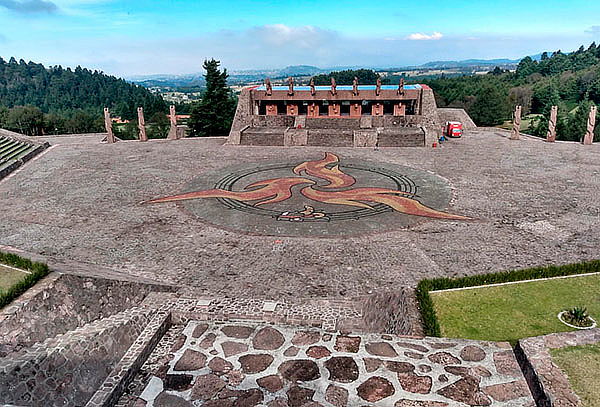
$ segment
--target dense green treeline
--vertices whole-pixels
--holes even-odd
[[[0,127],[7,127],[13,130],[32,135],[103,131],[102,111],[103,107],[109,107],[113,115],[128,119],[134,119],[137,115],[136,110],[138,106],[142,106],[149,117],[159,112],[163,113],[167,112],[167,106],[161,97],[153,94],[143,87],[129,83],[124,80],[100,72],[78,67],[73,70],[59,66],[47,68],[40,64],[12,58],[7,62],[0,57]]]
[[[356,70],[351,70],[337,71],[326,74],[320,74],[313,77],[315,85],[331,85],[331,78],[335,79],[337,85],[352,85],[355,77],[358,78],[358,84],[374,84],[379,77],[379,75],[374,71],[370,69],[360,69]]]
[[[464,107],[478,125],[498,125],[510,119],[513,108],[518,104],[522,106],[524,115],[531,115],[533,119],[529,127],[522,130],[544,138],[547,130],[550,109],[552,105],[560,106],[557,125],[557,139],[562,140],[579,141],[584,134],[589,110],[591,104],[600,104],[600,48],[593,42],[587,49],[582,46],[577,51],[567,54],[557,51],[551,54],[543,53],[539,62],[527,57],[520,61],[515,72],[502,71],[498,68],[485,75],[430,79],[421,81],[432,87],[439,107]],[[600,126],[596,125],[596,140],[600,139]]]

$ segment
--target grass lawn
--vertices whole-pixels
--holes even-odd
[[[570,384],[577,395],[582,399],[583,407],[595,407],[600,406],[600,380],[597,374],[600,370],[600,344],[562,348],[551,350],[551,354],[555,363],[567,374]]]
[[[592,317],[600,322],[600,275],[585,276],[526,282],[493,287],[484,287],[448,292],[430,292],[441,330],[442,336],[483,340],[516,342],[520,338],[573,330],[559,321],[557,315],[561,310],[578,306],[585,306]]]
[[[536,118],[543,115],[537,114],[530,114],[522,117],[521,124],[521,132],[527,132],[530,126],[532,121]],[[507,120],[509,121],[505,121],[503,124],[496,126],[508,130],[512,130],[513,124],[512,120]]]
[[[19,281],[28,275],[26,273],[9,268],[0,265],[0,293],[6,290]]]

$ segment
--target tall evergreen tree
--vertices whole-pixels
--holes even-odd
[[[227,84],[228,75],[226,68],[221,72],[219,68],[221,62],[212,58],[211,60],[205,60],[203,66],[206,72],[204,76],[206,80],[206,90],[201,101],[194,106],[191,112],[191,116],[188,123],[192,135],[213,137],[220,136],[227,136],[232,124],[236,104],[231,92]]]

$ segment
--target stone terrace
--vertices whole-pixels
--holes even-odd
[[[78,137],[48,139],[54,146],[0,183],[0,245],[36,254],[65,272],[95,270],[126,278],[141,278],[180,286],[184,294],[224,297],[286,299],[292,301],[302,298],[348,299],[402,286],[413,286],[424,277],[464,275],[551,263],[566,263],[594,258],[600,245],[600,191],[595,180],[600,172],[600,146],[571,143],[546,143],[528,138],[511,142],[500,132],[476,131],[444,144],[443,148],[367,149],[338,148],[328,149],[344,158],[403,165],[437,173],[452,184],[454,196],[450,212],[478,218],[471,222],[429,220],[408,229],[372,235],[332,238],[250,236],[209,226],[175,204],[141,205],[143,200],[178,193],[190,179],[231,164],[318,157],[325,149],[310,147],[293,148],[220,146],[223,140],[182,140],[175,142],[121,142],[109,146]],[[86,267],[71,267],[76,263]]]
[[[529,389],[508,344],[434,338],[416,339],[386,335],[362,335],[330,333],[314,329],[295,329],[278,326],[242,323],[210,323],[191,321],[184,326],[175,326],[167,333],[117,406],[220,406],[316,407],[369,406],[421,407],[480,406],[535,406]]]

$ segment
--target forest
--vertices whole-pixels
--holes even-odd
[[[559,50],[550,55],[546,52],[542,53],[539,62],[527,56],[520,61],[515,72],[509,72],[497,68],[485,75],[430,79],[422,81],[432,87],[439,107],[464,107],[478,125],[494,126],[510,120],[515,105],[522,105],[524,118],[522,131],[540,137],[546,137],[550,108],[554,105],[558,105],[557,140],[579,141],[585,132],[589,109],[592,104],[600,104],[600,47],[593,43],[588,47],[581,46],[576,52],[564,53]],[[596,125],[595,141],[600,140],[600,125]]]
[[[161,97],[153,94],[143,87],[129,83],[122,79],[80,67],[73,69],[56,66],[47,68],[40,64],[12,58],[7,62],[0,57],[0,126],[29,135],[95,132],[104,130],[102,112],[104,107],[110,107],[112,115],[127,119],[135,119],[137,106],[143,106],[147,117],[151,118],[158,113],[167,113],[167,106]]]
[[[523,106],[523,132],[542,137],[546,135],[551,105],[558,105],[557,140],[579,141],[584,133],[591,104],[600,104],[600,47],[593,43],[587,47],[581,46],[576,52],[564,53],[559,50],[550,54],[544,51],[538,61],[525,56],[514,71],[507,71],[497,67],[487,74],[423,79],[419,82],[432,86],[438,106],[464,108],[479,126],[509,126],[513,109],[516,104]],[[100,72],[78,67],[73,70],[59,66],[46,68],[42,65],[12,58],[7,62],[0,57],[0,127],[31,135],[94,132],[103,131],[102,107],[109,106],[113,115],[126,120],[135,119],[137,106],[143,106],[147,122],[150,126],[150,137],[162,137],[168,127],[167,107],[162,98],[139,86]],[[219,71],[219,61],[205,61],[206,78],[213,83],[205,95],[206,101],[185,107],[191,110],[190,130],[192,136],[225,135],[235,110],[235,99],[227,87],[228,73]],[[313,76],[316,85],[329,85],[332,76],[339,85],[352,84],[355,75],[361,84],[373,84],[379,77],[376,71],[369,69],[358,69]],[[133,138],[136,134],[136,123],[132,122],[118,130],[123,138]],[[397,84],[401,77],[388,76],[382,79],[383,84]],[[596,141],[600,141],[600,125],[596,125]],[[408,85],[411,78],[405,78]]]
[[[497,67],[489,73],[482,75],[470,75],[421,79],[420,83],[428,85],[434,90],[438,107],[449,107],[464,108],[479,126],[497,126],[511,120],[514,106],[518,104],[522,106],[524,117],[522,131],[536,136],[545,137],[548,125],[549,112],[552,105],[560,106],[557,125],[557,139],[562,140],[579,141],[585,131],[589,109],[592,104],[600,104],[600,47],[593,43],[588,47],[581,46],[576,52],[564,53],[559,50],[550,54],[543,52],[539,61],[526,57],[521,60],[514,73]],[[331,77],[335,78],[338,85],[351,85],[355,75],[361,84],[373,84],[380,76],[373,70],[362,69],[334,72],[329,74],[314,76],[315,84],[329,85]],[[388,76],[380,79],[383,84],[397,84],[401,76]],[[596,141],[600,140],[600,125],[596,125]],[[409,78],[405,78],[407,84],[413,83]]]

